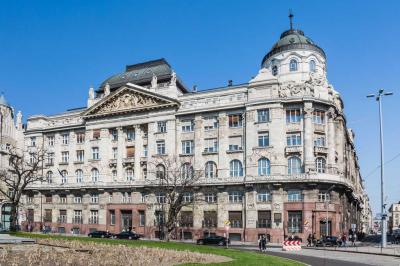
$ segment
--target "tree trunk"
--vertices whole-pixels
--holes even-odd
[[[11,204],[11,208],[10,225],[10,231],[15,232],[13,231],[17,231],[18,227],[18,218],[17,205],[13,203]]]

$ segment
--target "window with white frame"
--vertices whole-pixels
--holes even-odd
[[[329,202],[330,200],[330,193],[323,192],[319,192],[318,195],[318,201],[321,202]]]
[[[325,112],[320,110],[316,110],[314,111],[313,112],[313,122],[316,124],[325,124]]]
[[[132,168],[127,168],[126,171],[126,180],[129,181],[133,181],[134,179],[134,172]]]
[[[47,162],[46,164],[50,166],[54,165],[54,161],[55,155],[52,151],[51,153],[48,153],[47,156]]]
[[[83,171],[80,169],[78,169],[78,171],[77,169],[75,173],[76,177],[76,182],[78,183],[82,183],[83,181]]]
[[[300,190],[288,190],[288,201],[291,202],[295,202],[302,201],[303,199],[302,191]]]
[[[48,136],[47,139],[48,146],[53,147],[55,143],[55,137],[53,136]]]
[[[116,129],[110,129],[110,133],[112,141],[117,141],[118,139],[118,130]]]
[[[242,114],[240,113],[238,114],[232,114],[228,115],[229,127],[232,128],[237,128],[242,127]]]
[[[216,116],[210,116],[208,117],[204,117],[203,119],[204,129],[205,131],[212,130],[218,128],[218,117]]]
[[[258,174],[259,176],[263,176],[270,175],[270,162],[267,158],[263,157],[258,160]]]
[[[299,123],[301,120],[301,114],[300,109],[290,109],[286,110],[286,122],[289,123]]]
[[[291,134],[287,134],[287,146],[300,146],[301,144],[301,133],[289,133]]]
[[[260,202],[270,202],[272,200],[272,196],[270,192],[268,191],[261,191],[257,193],[257,201]]]
[[[53,182],[53,173],[52,171],[48,171],[46,174],[46,179],[48,184],[52,184]]]
[[[181,168],[181,175],[183,179],[192,179],[194,175],[194,171],[193,166],[189,163],[184,163]]]
[[[60,195],[59,199],[61,204],[66,204],[67,202],[67,197],[64,195]]]
[[[241,161],[240,161],[236,159],[230,162],[230,177],[239,177],[243,176],[243,169]]]
[[[90,210],[90,213],[89,224],[98,224],[99,222],[98,210]]]
[[[268,147],[269,145],[269,132],[260,132],[258,135],[258,146],[261,147]]]
[[[99,203],[99,195],[95,193],[91,194],[91,203],[95,203],[93,204]]]
[[[298,70],[298,64],[297,60],[293,59],[291,59],[289,64],[290,66],[290,71],[293,72]]]
[[[229,137],[229,151],[238,151],[242,150],[242,136],[236,136],[232,137]]]
[[[158,192],[155,194],[157,203],[166,203],[166,198],[165,194],[166,193]]]
[[[184,192],[183,197],[183,202],[187,203],[189,202],[193,202],[194,198],[194,196],[192,192]]]
[[[301,233],[302,231],[303,224],[302,215],[302,211],[288,211],[288,223],[287,221],[288,227],[288,232],[291,233]]]
[[[166,172],[165,167],[164,165],[160,164],[159,163],[156,167],[156,178],[160,179],[164,179],[165,177]]]
[[[269,122],[269,109],[260,109],[258,110],[257,111],[257,122],[260,123],[264,123]]]
[[[194,128],[194,120],[192,119],[184,119],[186,120],[182,120],[181,123],[182,132],[193,132]]]
[[[142,203],[146,203],[147,194],[143,192],[141,194],[141,201]]]
[[[79,204],[82,203],[82,197],[80,196],[75,196],[74,198],[74,202],[75,204]]]
[[[166,123],[167,125],[166,121],[160,121],[158,122],[157,123],[157,132],[160,133],[165,133],[167,130]]]
[[[74,218],[73,216],[74,221],[73,222],[77,224],[81,224],[82,222],[82,210],[74,210]]]
[[[68,151],[64,151],[61,153],[62,163],[68,163],[69,161],[69,153]]]
[[[241,203],[243,199],[243,193],[240,191],[230,191],[228,195],[229,202],[232,203]]]
[[[325,147],[326,142],[325,141],[325,135],[320,134],[316,134],[314,137],[314,146],[321,147]]]
[[[67,133],[65,133],[61,135],[62,140],[62,144],[64,145],[68,145],[69,143],[69,134]]]
[[[302,173],[302,169],[301,160],[299,157],[295,156],[288,158],[288,173],[289,175],[294,174],[298,174]]]
[[[99,148],[97,147],[92,147],[92,159],[95,160],[99,160]]]
[[[77,132],[76,134],[76,138],[77,144],[83,144],[85,141],[85,133],[83,132]]]
[[[84,150],[77,150],[76,153],[76,158],[78,162],[83,162],[84,160]]]
[[[314,60],[310,60],[309,63],[309,71],[312,72],[316,72],[316,64]]]
[[[165,155],[166,153],[165,141],[163,140],[158,140],[157,142],[156,140],[157,154],[160,155]]]
[[[131,141],[135,139],[135,132],[134,128],[126,128],[126,139],[129,141]]]
[[[213,178],[217,177],[217,167],[216,163],[212,161],[207,161],[205,165],[205,177],[208,178]]]
[[[143,156],[146,157],[148,156],[148,145],[143,145]]]
[[[326,171],[326,162],[325,158],[319,157],[317,157],[316,160],[316,169],[317,173],[325,173]]]
[[[66,170],[62,170],[60,173],[61,177],[61,182],[62,184],[66,184],[67,183],[67,179],[68,173]]]
[[[117,159],[118,157],[118,148],[117,147],[113,147],[112,150],[112,157],[113,159]]]
[[[91,170],[91,174],[92,182],[98,182],[99,180],[99,173],[98,169],[94,168]]]
[[[131,194],[127,192],[125,192],[124,194],[123,192],[122,199],[122,203],[131,203]]]
[[[217,138],[211,138],[209,139],[205,139],[205,145],[204,152],[208,153],[217,152],[218,152],[218,142]]]
[[[182,141],[182,154],[193,154],[193,150],[194,142],[193,140],[184,140],[186,141]]]
[[[205,199],[205,202],[210,203],[215,203],[217,200],[217,195],[214,193],[210,192],[206,192],[204,195]]]
[[[30,146],[35,147],[36,145],[36,137],[31,137],[30,140]]]

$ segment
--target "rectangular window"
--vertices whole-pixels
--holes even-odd
[[[212,228],[217,227],[217,223],[218,219],[217,211],[204,211],[204,216],[203,227],[208,228]]]
[[[270,202],[272,200],[272,196],[270,192],[264,191],[262,191],[257,193],[257,201],[260,202]]]
[[[241,203],[243,198],[243,193],[239,191],[233,191],[229,192],[229,196],[228,196],[230,204],[231,203]]]
[[[82,197],[80,196],[75,196],[74,199],[74,203],[78,204],[82,203]]]
[[[325,136],[323,135],[315,135],[314,142],[314,146],[321,147],[325,147]]]
[[[288,109],[290,110],[286,110],[286,122],[289,123],[299,123],[301,119],[301,114],[300,109]]]
[[[98,202],[99,204],[99,195],[97,194],[91,194],[91,203],[97,204]]]
[[[100,137],[101,130],[100,129],[96,129],[94,130],[93,131],[93,139],[99,139]]]
[[[302,216],[302,212],[300,211],[288,211],[288,233],[301,233],[302,231],[302,223],[303,225]]]
[[[194,120],[192,119],[188,120],[182,120],[181,122],[182,128],[182,132],[193,132],[194,128]]]
[[[289,133],[291,134],[287,134],[287,146],[300,146],[301,144],[301,133]]]
[[[242,150],[242,136],[237,136],[233,137],[229,137],[229,151],[235,151]]]
[[[115,215],[115,210],[109,210],[110,218],[110,225],[115,225],[116,216]]]
[[[139,226],[145,226],[145,211],[141,210],[139,210]]]
[[[44,222],[52,222],[52,209],[45,209]]]
[[[118,157],[118,148],[117,147],[113,147],[112,150],[112,157],[113,159],[117,159]]]
[[[61,135],[62,140],[62,144],[64,145],[68,145],[69,143],[69,134],[67,133],[65,133]]]
[[[85,133],[83,132],[77,132],[76,135],[76,140],[77,144],[83,144],[85,141]]]
[[[229,217],[230,225],[232,228],[242,228],[242,211],[229,211],[228,213]]]
[[[129,141],[131,141],[135,139],[135,130],[132,128],[127,128],[126,131],[126,139]]]
[[[55,154],[53,153],[48,153],[47,156],[47,163],[45,163],[49,166],[55,165],[54,164],[54,160]]]
[[[260,132],[258,136],[258,146],[261,147],[268,147],[269,145],[269,132]]]
[[[257,110],[257,122],[262,123],[269,122],[269,109],[259,109],[261,110]]]
[[[73,223],[77,224],[81,224],[83,223],[82,218],[82,210],[74,210],[74,212]]]
[[[242,127],[242,114],[230,114],[232,115],[228,115],[229,125],[230,128],[237,128]]]
[[[116,129],[111,129],[110,132],[111,137],[112,141],[117,141],[118,139],[118,130]]]
[[[53,136],[48,136],[47,138],[48,146],[53,147],[55,143],[55,137]]]
[[[329,193],[321,192],[318,195],[318,201],[321,202],[329,202],[330,200],[330,195]]]
[[[35,147],[36,145],[36,137],[31,137],[30,140],[30,146],[31,146]]]
[[[58,222],[63,223],[67,223],[67,210],[59,210],[59,217]]]
[[[27,221],[30,222],[34,222],[34,209],[28,209],[27,217]]]
[[[189,202],[193,202],[194,198],[194,197],[192,192],[185,192],[183,195],[183,202],[187,203]]]
[[[156,210],[155,213],[155,223],[156,221],[155,225],[157,226],[160,225],[164,225],[165,222],[163,212],[158,210]]]
[[[259,228],[271,228],[271,211],[258,211],[258,215],[257,226]]]
[[[46,195],[45,198],[45,203],[52,203],[52,195]]]
[[[91,210],[90,213],[89,224],[97,224],[99,223],[98,210]]]
[[[316,124],[325,124],[325,113],[324,111],[316,110],[313,113],[313,122]]]
[[[205,202],[210,203],[215,203],[217,200],[217,195],[214,193],[206,193],[204,194],[205,200]]]
[[[67,197],[65,196],[60,196],[59,200],[60,198],[60,201],[61,204],[66,204],[67,202]]]
[[[161,121],[157,122],[157,132],[160,133],[165,133],[167,130],[166,125],[166,121]]]
[[[298,202],[303,200],[302,191],[300,190],[289,190],[288,193],[288,201],[291,202]]]
[[[99,160],[99,148],[97,147],[92,147],[92,159],[95,160]]]
[[[213,152],[218,152],[218,142],[217,138],[212,138],[210,139],[205,139],[205,145],[204,152],[212,153]]]
[[[143,145],[143,157],[147,157],[148,155],[148,146],[147,145]]]
[[[133,158],[135,154],[135,147],[133,146],[128,146],[130,147],[126,147],[126,154],[127,158]]]
[[[156,199],[157,203],[166,203],[166,197],[164,193],[159,192],[157,193],[156,194]]]
[[[78,162],[83,162],[84,160],[84,150],[77,150],[76,153],[76,157]]]
[[[162,155],[166,154],[165,141],[163,140],[158,140],[160,141],[156,141],[157,149],[157,153],[158,155]]]
[[[193,140],[185,140],[187,141],[182,141],[182,154],[193,154],[193,148],[194,144]]]
[[[204,117],[203,119],[204,129],[205,131],[212,130],[218,128],[218,117],[214,116],[210,116],[212,117]]]
[[[180,215],[180,219],[179,223],[181,227],[193,227],[193,212],[191,211],[181,211]]]
[[[69,161],[69,152],[67,151],[65,151],[61,153],[62,161],[62,163],[68,163]]]

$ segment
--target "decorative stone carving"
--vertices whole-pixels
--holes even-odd
[[[137,93],[125,92],[125,93],[101,106],[97,112],[98,113],[105,113],[117,110],[122,110],[148,106],[155,105],[159,102],[158,101],[151,97],[146,97]]]
[[[305,107],[303,111],[305,116],[312,116],[313,112],[314,112],[314,108],[309,107]]]
[[[153,74],[151,82],[151,88],[156,88],[157,86],[157,76],[154,74]]]
[[[335,109],[332,107],[331,106],[328,110],[327,115],[329,118],[335,119],[337,116]]]
[[[110,86],[108,82],[107,82],[104,88],[104,95],[107,96],[110,94]]]
[[[171,75],[171,79],[170,84],[172,86],[176,86],[177,77],[175,71],[173,71]]]
[[[282,98],[291,97],[289,96],[298,97],[309,96],[314,97],[316,89],[319,89],[324,87],[328,87],[328,84],[325,77],[321,75],[315,73],[311,73],[310,76],[309,80],[308,80],[303,83],[297,83],[291,82],[284,84],[283,85],[279,87],[278,92],[279,97]]]
[[[89,89],[89,100],[93,100],[95,97],[94,88],[91,86]]]

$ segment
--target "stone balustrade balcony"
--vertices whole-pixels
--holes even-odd
[[[328,154],[328,148],[323,146],[314,146],[314,153],[317,154]]]
[[[124,165],[122,166],[133,166],[135,161],[135,158],[133,157],[126,157],[128,158],[123,158],[122,164]]]
[[[112,167],[116,167],[117,165],[117,159],[109,159],[109,166]]]
[[[303,149],[303,146],[299,145],[295,145],[297,146],[286,146],[285,149],[285,153],[286,155],[291,154],[298,154],[302,153]]]
[[[314,130],[318,132],[324,133],[325,131],[325,124],[314,124]]]

